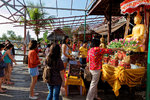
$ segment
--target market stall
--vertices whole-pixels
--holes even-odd
[[[150,69],[149,68],[149,66],[147,66],[147,59],[148,51],[147,53],[148,43],[148,38],[149,20],[149,12],[147,12],[148,7],[149,9],[150,1],[148,0],[125,0],[124,2],[120,0],[120,1],[124,3],[119,4],[121,7],[121,11],[120,15],[123,14],[133,14],[135,15],[134,20],[134,24],[135,24],[132,30],[132,34],[128,35],[129,34],[123,35],[126,36],[122,39],[117,40],[117,39],[114,40],[110,42],[107,46],[107,48],[112,48],[119,49],[119,51],[115,51],[114,55],[108,56],[110,55],[104,55],[103,59],[102,74],[102,80],[104,80],[108,82],[113,89],[114,92],[117,97],[119,94],[119,90],[121,87],[121,85],[127,85],[130,87],[134,87],[137,85],[142,84],[143,79],[145,79],[146,68]],[[110,4],[109,8],[115,8],[112,2],[116,3],[115,2],[114,0],[100,0],[95,3],[95,5],[91,9],[90,14],[94,14],[98,13],[101,9],[100,10],[99,5],[103,5],[106,1]],[[111,14],[114,14],[113,11],[109,11],[111,12],[109,18],[111,22]],[[108,35],[111,34],[111,26],[110,24],[109,30],[110,30]],[[130,22],[127,18],[127,27],[130,27],[128,26]],[[149,87],[148,90],[147,95],[148,95],[150,91],[150,87],[147,85]],[[103,11],[107,12],[107,8]],[[117,8],[117,2],[116,4],[116,10]],[[126,28],[127,32],[129,28]],[[149,65],[149,59],[148,61],[148,65]],[[107,17],[106,13],[104,13],[106,16]],[[133,12],[137,12],[136,14]],[[108,23],[111,24],[111,23],[112,22]],[[148,58],[150,58],[149,55]],[[150,78],[148,75],[149,79],[150,79]]]

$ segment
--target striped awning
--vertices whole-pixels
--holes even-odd
[[[130,13],[130,14],[140,9],[139,7],[142,6],[146,6],[144,7],[150,8],[150,0],[126,0],[120,4],[121,12],[123,14]]]

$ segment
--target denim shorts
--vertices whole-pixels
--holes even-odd
[[[36,68],[28,68],[29,74],[33,77],[34,76],[38,76],[39,74],[39,72],[38,67],[34,67]]]
[[[68,58],[61,58],[63,62],[63,63],[67,63],[68,62]]]

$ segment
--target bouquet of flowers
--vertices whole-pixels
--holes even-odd
[[[131,39],[127,41],[128,40],[123,39],[119,39],[119,41],[116,39],[110,42],[107,46],[107,48],[111,48],[109,49],[114,48],[122,48],[126,51],[131,51],[138,52],[139,51],[139,47],[143,46],[138,44],[139,42],[135,40],[132,38]]]

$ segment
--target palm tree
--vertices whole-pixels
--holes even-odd
[[[28,21],[30,22],[26,21],[29,22],[26,24],[33,25],[34,29],[33,29],[37,37],[37,41],[38,41],[38,37],[40,33],[41,28],[43,28],[48,25],[50,27],[52,26],[50,25],[54,22],[53,19],[52,21],[53,16],[46,17],[48,14],[44,12],[41,8],[36,8],[35,9],[35,5],[32,3],[27,4],[32,7],[31,8],[27,8],[28,14],[29,12],[30,20],[34,20],[32,21]],[[46,20],[38,21],[40,19],[50,19],[52,20]],[[36,6],[39,7],[41,7],[37,4]]]

